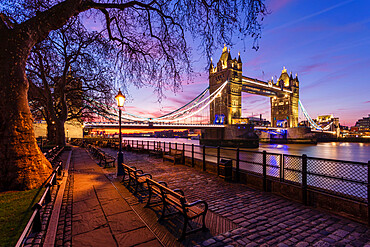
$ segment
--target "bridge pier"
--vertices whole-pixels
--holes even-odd
[[[253,125],[249,124],[241,124],[239,125],[227,125],[223,128],[217,129],[202,129],[202,134],[200,140],[200,145],[213,146],[223,146],[234,147],[255,148],[259,148],[259,139],[257,135],[254,131]]]

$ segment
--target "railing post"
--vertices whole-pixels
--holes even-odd
[[[267,191],[267,168],[266,155],[267,157],[266,151],[263,151],[263,189],[266,193]]]
[[[280,164],[280,182],[283,182],[284,180],[284,154],[281,154],[280,157],[281,157]]]
[[[194,160],[194,144],[192,144],[192,167],[196,166],[195,165]]]
[[[239,182],[240,180],[240,151],[239,146],[236,150],[236,182]]]
[[[185,143],[183,143],[182,146],[182,155],[183,159],[182,163],[185,164]]]
[[[37,210],[37,212],[33,221],[32,230],[32,232],[40,232],[42,229],[42,225],[41,220],[40,209],[43,207],[38,203],[36,203],[32,208],[33,210]]]
[[[147,150],[149,151],[150,150],[149,141],[147,141]]]
[[[47,183],[45,187],[46,187],[47,192],[45,198],[45,204],[51,202],[51,184],[49,183]]]
[[[172,146],[170,141],[169,144],[169,150],[170,154],[171,152],[172,147],[170,146]]]
[[[166,150],[166,142],[163,142],[163,151],[165,154]]]
[[[55,174],[52,181],[52,185],[56,185],[57,183],[57,171],[52,172],[55,173]]]
[[[206,171],[206,167],[205,154],[205,145],[203,145],[203,166],[202,164],[203,168],[203,171]]]
[[[302,201],[304,205],[307,205],[307,155],[303,154],[302,157]]]
[[[220,146],[217,146],[217,173],[219,177],[220,173],[220,167],[219,169],[220,161]]]
[[[367,187],[367,199],[368,215],[368,226],[370,226],[370,161],[368,161],[367,170],[368,174]]]
[[[175,150],[179,149],[177,147],[177,141],[175,144]]]

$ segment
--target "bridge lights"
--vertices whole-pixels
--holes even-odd
[[[121,125],[121,109],[124,105],[125,99],[125,97],[119,89],[119,91],[115,98],[117,102],[117,104],[119,108],[119,150],[117,160],[117,176],[120,176],[124,174],[123,167],[123,161],[122,144]]]

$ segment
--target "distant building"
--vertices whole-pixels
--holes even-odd
[[[369,113],[368,117],[363,117],[363,118],[358,120],[355,125],[355,127],[358,127],[360,129],[370,129],[370,115]]]

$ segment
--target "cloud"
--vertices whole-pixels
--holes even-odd
[[[265,33],[273,32],[274,31],[291,26],[298,23],[312,18],[325,13],[342,6],[354,1],[355,0],[347,0],[324,9],[313,13],[300,18],[273,28],[265,31]],[[283,0],[282,2],[284,2]]]
[[[370,103],[370,101],[366,101],[363,103],[367,104]]]
[[[301,66],[299,69],[300,74],[304,74],[312,72],[323,71],[325,72],[328,71],[327,68],[327,64],[321,63],[315,63],[313,64]]]
[[[294,0],[281,0],[277,1],[275,0],[271,0],[268,4],[268,10],[273,11],[271,12],[276,12],[287,5]]]

